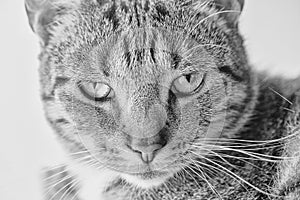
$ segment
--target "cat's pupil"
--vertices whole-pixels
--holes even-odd
[[[189,74],[185,76],[187,81],[190,83],[191,81],[191,74]]]
[[[94,82],[96,83],[93,83],[93,88],[96,89],[98,83]]]

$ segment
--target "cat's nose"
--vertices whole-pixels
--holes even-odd
[[[158,134],[153,137],[149,138],[131,138],[130,141],[127,146],[133,151],[136,153],[140,154],[141,158],[143,162],[148,163],[152,162],[155,157],[159,151],[161,149],[167,144],[168,136],[168,134],[166,130],[164,129],[162,129]]]
[[[131,148],[134,151],[140,154],[143,162],[148,163],[152,162],[155,156],[156,152],[162,148],[164,146],[160,144],[151,144],[153,145],[146,146],[136,145],[132,145]]]

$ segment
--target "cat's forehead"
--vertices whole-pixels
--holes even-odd
[[[167,32],[169,31],[150,28],[141,28],[133,30],[127,31],[120,34],[116,34],[101,43],[96,44],[87,54],[88,54],[89,65],[93,67],[93,69],[98,70],[106,76],[122,79],[129,79],[146,81],[155,80],[164,73],[170,71],[179,69],[183,70],[188,67],[193,62],[193,58],[188,58],[192,52],[190,48],[197,47],[197,43],[188,39],[181,33]],[[185,65],[179,65],[179,62],[185,62]],[[197,53],[198,60],[202,56]],[[194,49],[194,51],[199,51],[199,47]],[[89,70],[89,68],[85,68],[84,70]]]
[[[151,80],[155,80],[165,72],[176,69],[183,70],[187,68],[204,66],[208,63],[214,63],[214,57],[210,56],[205,47],[209,43],[215,43],[211,38],[211,34],[207,34],[204,27],[202,27],[199,34],[195,35],[192,34],[193,30],[186,30],[189,26],[177,17],[173,17],[172,21],[168,21],[167,18],[155,18],[156,15],[150,12],[146,15],[141,15],[134,21],[134,13],[128,12],[129,17],[119,17],[116,13],[112,17],[104,13],[99,8],[95,8],[92,15],[84,10],[82,15],[73,23],[77,23],[73,27],[68,26],[64,28],[73,30],[62,36],[55,37],[54,46],[58,46],[54,51],[62,49],[67,52],[68,57],[63,57],[64,65],[78,76],[82,75],[87,79],[99,73],[116,79]],[[193,24],[195,17],[189,18],[183,21]],[[71,38],[69,43],[71,47],[65,48],[65,43]],[[142,18],[144,23],[140,23],[139,27],[135,21],[141,22]],[[156,11],[161,11],[160,17],[164,13],[160,8]],[[212,35],[218,40],[218,33]],[[72,33],[76,33],[79,37],[75,37]],[[61,51],[56,54],[62,55]],[[88,24],[86,22],[94,22]],[[222,34],[220,37],[224,38]]]

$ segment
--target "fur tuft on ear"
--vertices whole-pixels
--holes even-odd
[[[244,5],[244,0],[200,0],[201,5],[208,4],[208,5],[212,5],[220,12],[218,16],[222,16],[225,20],[227,20],[230,26],[235,27],[236,27],[238,23],[239,17],[243,9]]]
[[[222,11],[224,11],[223,16],[224,17],[233,25],[237,25],[239,17],[243,9],[244,5],[244,0],[214,0],[215,3],[218,9],[219,9]]]
[[[218,8],[222,11],[224,11],[223,16],[224,17],[233,25],[237,25],[239,17],[243,9],[244,5],[244,0],[214,0],[216,4],[217,8]]]
[[[80,0],[25,0],[25,6],[30,26],[33,31],[41,38],[43,46],[44,45],[46,45],[49,39],[49,26],[53,23],[55,22],[55,18],[57,15],[61,15],[65,13],[66,11],[79,5],[80,4]]]

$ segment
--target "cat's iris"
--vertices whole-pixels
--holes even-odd
[[[104,101],[114,96],[114,93],[111,87],[108,85],[104,83],[98,82],[80,82],[79,81],[78,86],[83,95],[89,99],[95,101]]]
[[[172,87],[172,92],[178,95],[183,96],[191,95],[199,91],[202,87],[204,83],[205,75],[206,74],[198,73],[193,73],[189,74],[183,75],[174,80]]]

